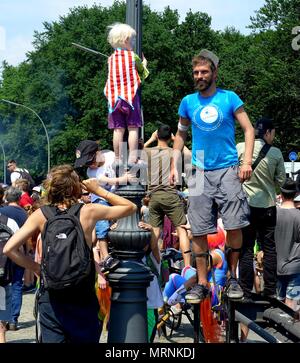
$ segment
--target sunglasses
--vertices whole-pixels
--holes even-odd
[[[82,196],[89,196],[91,194],[88,192],[84,192],[86,193],[82,193]]]

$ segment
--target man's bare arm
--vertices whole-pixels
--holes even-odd
[[[179,120],[177,133],[176,133],[173,145],[173,157],[171,161],[170,182],[171,184],[175,184],[178,180],[178,173],[176,167],[178,161],[181,157],[181,152],[184,147],[184,144],[186,139],[187,131],[190,125],[190,120],[180,117]]]
[[[250,179],[252,172],[252,166],[251,168],[252,162],[253,150],[254,146],[255,132],[250,120],[248,116],[243,107],[240,107],[235,113],[235,117],[239,123],[244,133],[245,139],[245,149],[244,154],[243,163],[240,168],[240,175],[239,175],[241,182]]]

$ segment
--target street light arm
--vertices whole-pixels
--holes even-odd
[[[48,174],[50,170],[50,142],[48,132],[46,127],[43,121],[39,115],[38,115],[36,111],[35,111],[31,108],[25,105],[21,104],[11,101],[5,99],[1,99],[1,101],[6,103],[11,104],[15,106],[20,106],[31,111],[32,112],[37,116],[41,123],[44,129],[46,136],[48,148]]]

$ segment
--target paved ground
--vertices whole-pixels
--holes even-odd
[[[20,329],[17,331],[8,331],[6,335],[8,343],[35,343],[35,321],[33,315],[34,293],[27,293],[23,295],[23,303],[20,317],[19,321]],[[160,343],[193,343],[193,330],[191,325],[188,321],[186,317],[183,317],[183,320],[178,331],[174,332],[172,338],[167,341],[162,334],[160,337],[156,336],[155,342]],[[250,332],[249,339],[250,343],[258,342],[263,340],[255,334]],[[107,338],[107,332],[103,332],[100,342],[105,343]]]

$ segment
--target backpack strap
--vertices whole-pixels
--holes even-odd
[[[263,147],[261,149],[256,160],[255,161],[252,165],[252,173],[254,170],[260,162],[266,155],[271,147],[271,145],[266,143],[265,143]]]
[[[40,208],[43,214],[47,220],[52,217],[56,215],[57,213],[57,211],[56,207],[48,205],[45,205]]]
[[[8,221],[8,217],[6,215],[0,214],[0,222],[5,225],[7,226]]]
[[[85,205],[82,203],[78,203],[74,205],[73,205],[68,209],[68,213],[75,216],[79,217],[80,212],[81,208]]]

